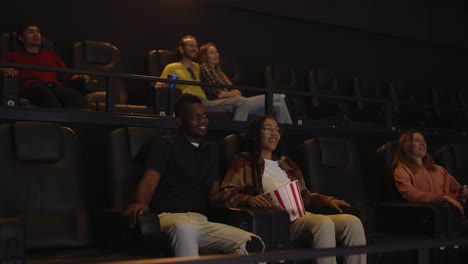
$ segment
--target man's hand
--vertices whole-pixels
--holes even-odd
[[[327,206],[332,208],[336,210],[337,212],[342,213],[343,213],[343,210],[339,207],[342,206],[350,206],[350,204],[343,200],[331,198],[327,202]]]
[[[271,202],[265,196],[261,195],[255,195],[257,196],[252,196],[248,198],[247,203],[252,207],[271,208],[272,206]]]
[[[70,79],[73,81],[75,81],[79,79],[83,80],[84,81],[92,80],[91,79],[89,75],[82,74],[84,75],[75,74],[73,75],[72,75]]]
[[[462,215],[464,214],[464,209],[462,205],[456,200],[449,196],[442,196],[443,203],[444,202],[446,202],[451,204],[458,208]]]
[[[16,69],[12,68],[0,68],[0,71],[3,71],[6,76],[18,76],[18,71]]]
[[[155,88],[160,88],[169,87],[168,83],[162,82],[156,82],[155,84]]]
[[[143,215],[148,212],[149,208],[145,205],[137,203],[133,203],[135,204],[132,204],[125,210],[124,215],[131,218],[132,224],[132,228],[136,223],[136,219],[138,215]]]

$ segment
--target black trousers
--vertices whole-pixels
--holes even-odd
[[[54,84],[50,84],[42,83],[38,82],[31,85],[25,88],[25,89],[21,94],[21,96],[28,99],[31,103],[40,107],[49,108],[56,108],[77,109],[81,108],[84,104],[84,100],[82,94],[76,90],[68,87],[60,86]]]

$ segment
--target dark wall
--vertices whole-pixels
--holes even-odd
[[[74,1],[44,0],[40,1],[24,0],[2,2],[2,15],[0,19],[0,32],[12,31],[19,22],[28,20],[40,24],[43,34],[54,41],[58,53],[70,64],[70,51],[74,42],[85,39],[108,41],[120,48],[126,72],[144,74],[144,61],[146,53],[152,49],[173,49],[182,35],[192,34],[198,37],[200,43],[211,41],[217,43],[223,55],[238,58],[245,73],[246,84],[263,85],[263,68],[267,63],[282,62],[308,66],[325,67],[340,72],[391,79],[402,78],[413,78],[417,79],[434,78],[448,80],[454,85],[465,85],[464,75],[468,55],[465,46],[465,13],[462,0],[443,1],[369,0],[344,0],[236,1],[142,0],[126,1],[122,0]]]

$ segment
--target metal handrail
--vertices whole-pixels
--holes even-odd
[[[453,110],[462,113],[466,110],[460,107],[435,104],[417,104],[405,102],[394,102],[389,99],[370,98],[358,96],[329,95],[321,94],[311,91],[307,92],[286,90],[281,89],[236,85],[235,88],[244,91],[260,92],[265,94],[265,112],[269,114],[273,113],[273,94],[277,92],[288,95],[314,97],[339,101],[344,101],[355,102],[360,101],[370,103],[382,104],[385,111],[385,125],[388,129],[392,127],[392,106],[397,105],[408,106],[416,108],[428,108],[448,110]],[[114,72],[100,72],[67,68],[58,68],[42,66],[11,63],[0,63],[0,68],[6,67],[9,68],[19,68],[31,70],[48,71],[52,71],[61,73],[82,74],[107,78],[106,97],[106,112],[113,112],[115,105],[113,95],[116,92],[110,87],[115,87],[115,83],[117,79],[129,79],[146,81],[151,82],[160,82],[182,84],[213,87],[220,88],[231,88],[234,86],[185,80],[176,80],[145,75],[134,74]]]

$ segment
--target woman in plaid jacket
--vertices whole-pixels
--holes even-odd
[[[261,95],[249,97],[243,97],[240,90],[233,88],[220,88],[208,86],[202,86],[207,96],[208,100],[203,103],[208,110],[215,111],[234,112],[233,120],[246,121],[249,115],[260,115],[265,113],[265,95]],[[220,57],[216,47],[213,43],[208,43],[201,46],[199,54],[201,63],[200,68],[200,82],[232,86],[232,83],[222,70],[220,66]],[[280,123],[292,124],[292,122],[288,109],[284,100],[284,95],[280,94],[273,94],[273,113]]]
[[[366,245],[366,240],[364,230],[360,219],[352,215],[342,213],[341,206],[350,206],[345,201],[309,191],[306,186],[301,172],[297,165],[290,159],[284,156],[278,159],[273,154],[281,138],[282,130],[273,116],[265,115],[253,119],[246,137],[247,152],[242,152],[234,158],[223,181],[222,187],[244,186],[240,196],[240,206],[263,207],[272,207],[271,203],[262,193],[271,191],[292,181],[298,180],[306,212],[304,216],[291,223],[291,240],[306,243],[312,248],[330,248],[336,246],[336,240],[340,241],[344,246],[351,246]],[[366,263],[366,254],[344,256],[345,263]],[[325,207],[329,207],[336,210],[337,214],[327,215],[314,213]],[[325,257],[316,259],[318,264],[329,263],[336,263],[335,257]]]

